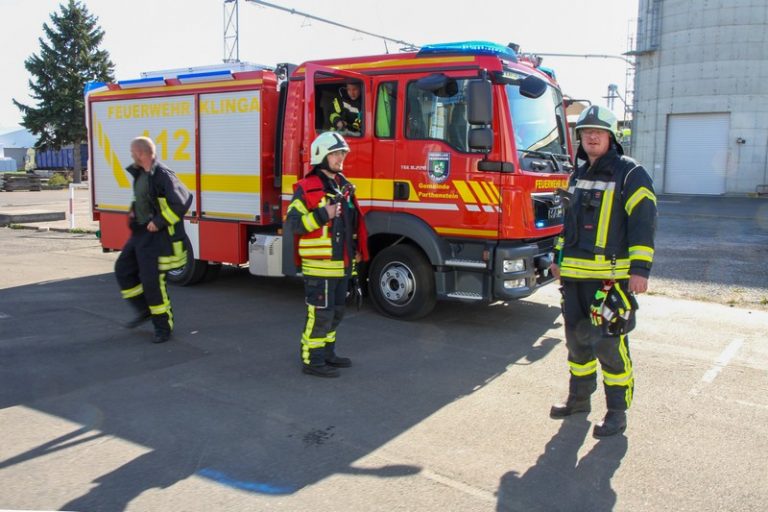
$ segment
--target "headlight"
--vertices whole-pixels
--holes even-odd
[[[507,289],[511,289],[522,288],[526,286],[526,280],[524,279],[515,279],[511,280],[505,280],[504,283],[504,288]]]
[[[503,272],[505,273],[516,272],[525,270],[525,261],[522,259],[517,259],[513,260],[503,260]]]

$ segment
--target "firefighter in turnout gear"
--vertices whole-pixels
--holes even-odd
[[[576,157],[587,162],[577,168],[571,177],[567,191],[560,191],[566,208],[564,229],[556,244],[556,263],[552,265],[553,274],[561,280],[562,302],[570,376],[569,392],[566,402],[552,407],[550,414],[553,419],[591,410],[590,397],[597,387],[598,360],[601,367],[608,411],[602,423],[595,426],[593,433],[598,438],[622,433],[626,427],[626,412],[633,399],[634,377],[627,333],[634,327],[637,304],[634,294],[646,292],[654,254],[654,241],[657,211],[652,180],[644,168],[623,154],[623,149],[616,138],[617,120],[610,110],[595,105],[583,111],[576,124],[575,129],[580,144]]]
[[[341,132],[346,131],[355,135],[360,135],[362,116],[362,102],[360,85],[355,83],[349,83],[344,87],[339,89],[338,95],[333,99],[333,111],[330,115],[329,119],[333,130]]]
[[[130,148],[134,163],[126,169],[133,177],[134,200],[131,205],[129,215],[131,234],[115,264],[115,272],[123,298],[129,301],[136,314],[135,318],[125,324],[127,328],[134,328],[151,318],[155,332],[154,343],[161,343],[169,340],[173,329],[173,314],[166,286],[166,272],[183,266],[187,263],[186,240],[183,219],[192,202],[191,194],[171,170],[155,159],[155,146],[152,140],[146,137],[138,137],[132,141]]]
[[[343,137],[335,132],[326,132],[319,135],[311,145],[311,171],[294,186],[294,194],[287,213],[286,225],[296,238],[296,262],[300,265],[304,278],[307,315],[304,330],[301,337],[301,357],[304,373],[324,377],[339,377],[338,369],[351,366],[350,359],[335,355],[336,331],[344,315],[346,298],[351,279],[356,277],[356,265],[368,259],[367,238],[364,221],[354,193],[354,187],[342,174],[343,162],[350,149]]]

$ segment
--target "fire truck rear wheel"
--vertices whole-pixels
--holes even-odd
[[[183,267],[168,271],[167,276],[168,281],[177,285],[186,286],[196,284],[205,278],[208,266],[208,262],[204,260],[200,260],[194,259],[194,253],[190,243],[187,239],[186,243],[187,257],[187,264]]]
[[[388,316],[409,320],[421,318],[432,311],[436,303],[434,274],[432,266],[423,254],[416,248],[406,245],[398,245],[384,249],[375,256],[369,272],[369,292],[377,309]]]

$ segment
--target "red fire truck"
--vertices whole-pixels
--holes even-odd
[[[549,273],[554,237],[561,229],[563,211],[555,190],[565,186],[573,160],[562,95],[552,72],[539,66],[540,59],[520,54],[510,47],[483,42],[431,44],[416,52],[307,62],[299,66],[284,64],[271,68],[239,65],[226,69],[190,69],[148,74],[137,80],[90,84],[86,93],[94,219],[100,222],[102,247],[119,250],[129,235],[126,217],[132,198],[132,185],[124,168],[130,161],[129,140],[144,134],[155,139],[159,155],[193,192],[194,202],[184,221],[192,257],[186,267],[169,275],[169,280],[188,285],[212,276],[222,264],[248,266],[252,274],[270,276],[295,275],[292,235],[281,230],[294,183],[309,170],[309,146],[318,133],[331,129],[332,100],[346,83],[356,83],[362,90],[362,125],[359,132],[344,134],[352,150],[345,162],[345,174],[355,185],[368,227],[371,261],[365,270],[370,298],[381,312],[399,318],[417,318],[430,312],[438,299],[485,302],[523,298],[553,279]]]

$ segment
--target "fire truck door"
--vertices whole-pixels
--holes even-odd
[[[372,99],[374,95],[371,78],[361,74],[313,64],[306,64],[304,135],[302,151],[304,171],[310,170],[310,146],[315,137],[322,132],[337,129],[334,123],[342,117],[346,126],[340,132],[348,143],[351,151],[344,163],[344,175],[356,185],[358,199],[364,200],[370,196],[373,160],[372,153],[372,138],[374,127],[372,109]],[[358,90],[359,96],[353,99],[354,89]]]

